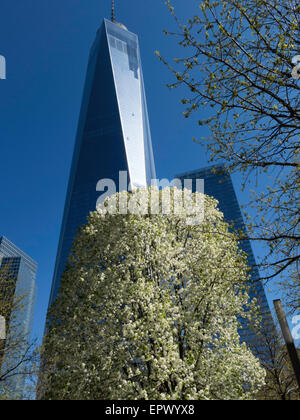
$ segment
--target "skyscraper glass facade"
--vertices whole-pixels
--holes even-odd
[[[37,263],[11,242],[4,237],[0,237],[0,278],[1,296],[7,300],[19,303],[13,305],[12,312],[6,317],[7,333],[7,339],[5,344],[4,357],[2,361],[1,368],[3,372],[17,365],[29,342],[32,326],[36,293],[36,281]],[[19,374],[11,377],[7,385],[13,394],[21,393],[24,386],[25,377]],[[6,282],[8,279],[12,287],[8,287],[9,292],[5,294]],[[19,369],[14,370],[14,373],[21,372],[23,367],[21,365]]]
[[[193,180],[193,190],[195,191],[197,179],[204,179],[204,191],[206,195],[214,197],[219,202],[218,209],[222,212],[227,223],[234,225],[234,229],[239,232],[246,232],[246,228],[230,175],[226,170],[224,166],[219,165],[181,174],[175,177],[181,180],[188,179]],[[260,277],[251,245],[250,240],[240,241],[240,247],[248,256],[248,263],[251,268],[251,298],[256,297],[259,303],[261,312],[263,315],[267,324],[272,323],[272,317],[262,282],[260,281]],[[248,329],[247,324],[240,320],[242,324],[242,328],[240,334],[242,340],[251,344],[253,343],[253,335]]]
[[[96,210],[96,203],[100,194],[96,190],[96,186],[99,180],[110,179],[115,182],[117,190],[124,189],[119,183],[119,171],[127,171],[130,184],[136,187],[150,185],[150,180],[156,178],[142,70],[138,40],[137,36],[126,29],[123,25],[104,20],[102,27],[98,30],[94,44],[91,48],[80,114],[76,141],[71,170],[52,287],[49,305],[53,303],[58,291],[62,274],[78,227],[85,223],[90,212]]]

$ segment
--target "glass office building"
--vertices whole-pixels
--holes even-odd
[[[6,325],[7,329],[6,342],[2,343],[4,348],[4,356],[1,365],[2,372],[6,372],[12,367],[16,367],[29,344],[32,327],[35,300],[36,296],[36,281],[37,263],[11,242],[6,237],[0,237],[0,278],[1,298],[6,300],[6,303],[15,301],[10,314],[6,314]],[[18,374],[10,378],[4,385],[11,391],[12,395],[21,394],[24,387],[25,377]],[[23,365],[13,371],[14,373],[21,372],[23,367]]]
[[[60,237],[50,300],[49,305],[53,303],[59,288],[61,276],[64,270],[72,244],[78,228],[85,223],[90,212],[96,210],[96,203],[100,194],[96,187],[99,180],[110,179],[114,181],[118,192],[125,187],[119,184],[119,171],[126,171],[128,175],[128,182],[135,187],[150,185],[152,179],[156,178],[143,78],[138,39],[136,35],[130,32],[121,24],[104,20],[102,27],[98,30],[94,44],[91,48],[80,114],[76,141],[71,170]]]
[[[219,202],[218,209],[222,212],[227,223],[233,224],[235,229],[239,232],[246,232],[246,228],[230,175],[225,169],[224,165],[218,165],[178,175],[175,177],[181,180],[188,179],[193,180],[193,189],[195,192],[196,186],[196,179],[204,179],[204,193],[209,196],[213,197]],[[240,247],[248,256],[248,262],[250,267],[252,267],[251,274],[251,297],[256,297],[260,305],[260,310],[264,317],[265,325],[273,326],[272,316],[262,282],[260,281],[260,277],[251,245],[250,240],[240,241]],[[249,330],[246,324],[240,320],[242,327],[240,334],[243,341],[248,342],[252,347],[253,341],[253,335]]]

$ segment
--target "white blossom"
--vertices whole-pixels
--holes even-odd
[[[74,242],[68,268],[63,276],[59,295],[51,311],[49,330],[45,343],[45,366],[43,378],[44,396],[50,399],[121,399],[129,400],[148,399],[153,400],[192,399],[252,399],[264,383],[265,373],[260,364],[245,344],[240,343],[238,317],[250,317],[246,257],[238,248],[236,237],[229,229],[217,207],[217,201],[205,195],[205,210],[203,223],[190,224],[184,209],[180,212],[168,214],[111,214],[100,208],[95,212],[91,213],[87,224],[81,228]],[[132,199],[133,193],[122,192],[108,199],[105,205],[109,208],[121,199]],[[139,200],[148,195],[148,189],[138,191]]]

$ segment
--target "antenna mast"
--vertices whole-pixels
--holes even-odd
[[[115,4],[114,0],[112,0],[112,6],[111,17],[111,21],[114,22],[115,22]]]

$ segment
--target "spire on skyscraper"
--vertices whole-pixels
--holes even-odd
[[[112,21],[115,25],[116,24],[121,27],[125,30],[127,30],[126,26],[121,23],[116,21],[115,10],[115,2],[116,1],[112,0],[111,17],[111,23]]]
[[[113,22],[115,22],[115,4],[114,0],[112,0],[112,5],[111,20]]]

